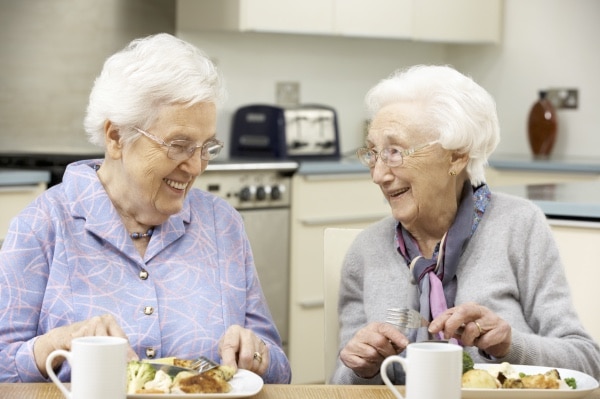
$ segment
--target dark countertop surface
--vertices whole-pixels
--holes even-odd
[[[530,155],[494,154],[489,160],[489,166],[499,170],[520,170],[550,172],[575,173],[600,173],[600,157],[593,158],[591,157],[576,157],[554,156],[544,159],[537,159]]]
[[[8,169],[0,169],[0,187],[7,186],[36,185],[41,182],[47,184],[50,180],[50,172],[42,170],[30,170]]]

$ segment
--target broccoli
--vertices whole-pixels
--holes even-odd
[[[471,357],[467,351],[465,350],[463,350],[463,374],[470,370],[474,368],[474,363]]]
[[[137,361],[129,361],[127,367],[127,394],[135,394],[137,391],[142,389],[145,383],[154,379],[156,371],[152,365],[148,363]]]
[[[575,378],[574,378],[566,377],[568,378],[564,378],[564,382],[572,389],[577,389],[577,384]]]

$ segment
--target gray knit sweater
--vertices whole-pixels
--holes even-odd
[[[544,214],[530,201],[500,193],[493,193],[483,218],[464,251],[457,270],[457,288],[456,305],[473,301],[491,309],[512,326],[512,343],[509,355],[495,362],[505,361],[516,364],[559,367],[578,370],[600,379],[600,348],[584,329],[574,308],[557,246]],[[344,347],[359,329],[371,322],[385,320],[385,310],[390,307],[418,307],[417,286],[411,283],[411,275],[404,259],[398,254],[394,239],[396,222],[391,216],[370,226],[360,233],[348,251],[343,265],[339,300],[340,336],[340,349]],[[330,382],[337,384],[382,384],[379,374],[371,379],[359,378],[338,359],[337,367]],[[475,363],[491,362],[471,347],[469,351]]]

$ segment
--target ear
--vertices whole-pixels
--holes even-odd
[[[456,174],[460,174],[466,167],[469,161],[469,157],[467,153],[460,153],[457,151],[453,151],[451,157],[450,163],[449,172],[453,172]]]
[[[107,120],[104,125],[104,129],[106,149],[106,153],[109,157],[113,159],[117,159],[121,158],[123,146],[121,135],[118,127],[109,120]]]

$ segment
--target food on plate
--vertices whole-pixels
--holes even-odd
[[[474,368],[474,363],[469,353],[465,350],[463,350],[463,374]]]
[[[462,375],[462,387],[468,388],[489,389],[494,389],[499,388],[499,384],[496,378],[495,378],[489,373],[485,370],[477,369],[471,369]]]
[[[135,394],[139,390],[143,390],[144,384],[155,379],[156,371],[150,364],[138,361],[129,361],[127,367],[127,394]]]
[[[463,374],[462,383],[462,388],[488,388],[492,389],[496,388],[511,389],[576,389],[576,383],[574,378],[570,378],[562,379],[557,369],[551,369],[545,373],[541,373],[528,375],[518,372],[509,362],[504,362],[500,364],[490,367],[486,370],[474,369],[470,370]],[[491,381],[486,375],[490,375]]]
[[[127,372],[128,376],[127,381],[127,394],[155,394],[178,393],[226,393],[231,391],[231,386],[229,382],[233,377],[236,371],[235,368],[222,365],[216,368],[200,374],[189,371],[184,371],[180,372],[173,378],[165,372],[161,370],[156,371],[150,364],[142,361],[132,361],[128,363]],[[182,367],[188,367],[192,364],[191,360],[172,358],[162,358],[152,362],[170,365],[174,365]]]

